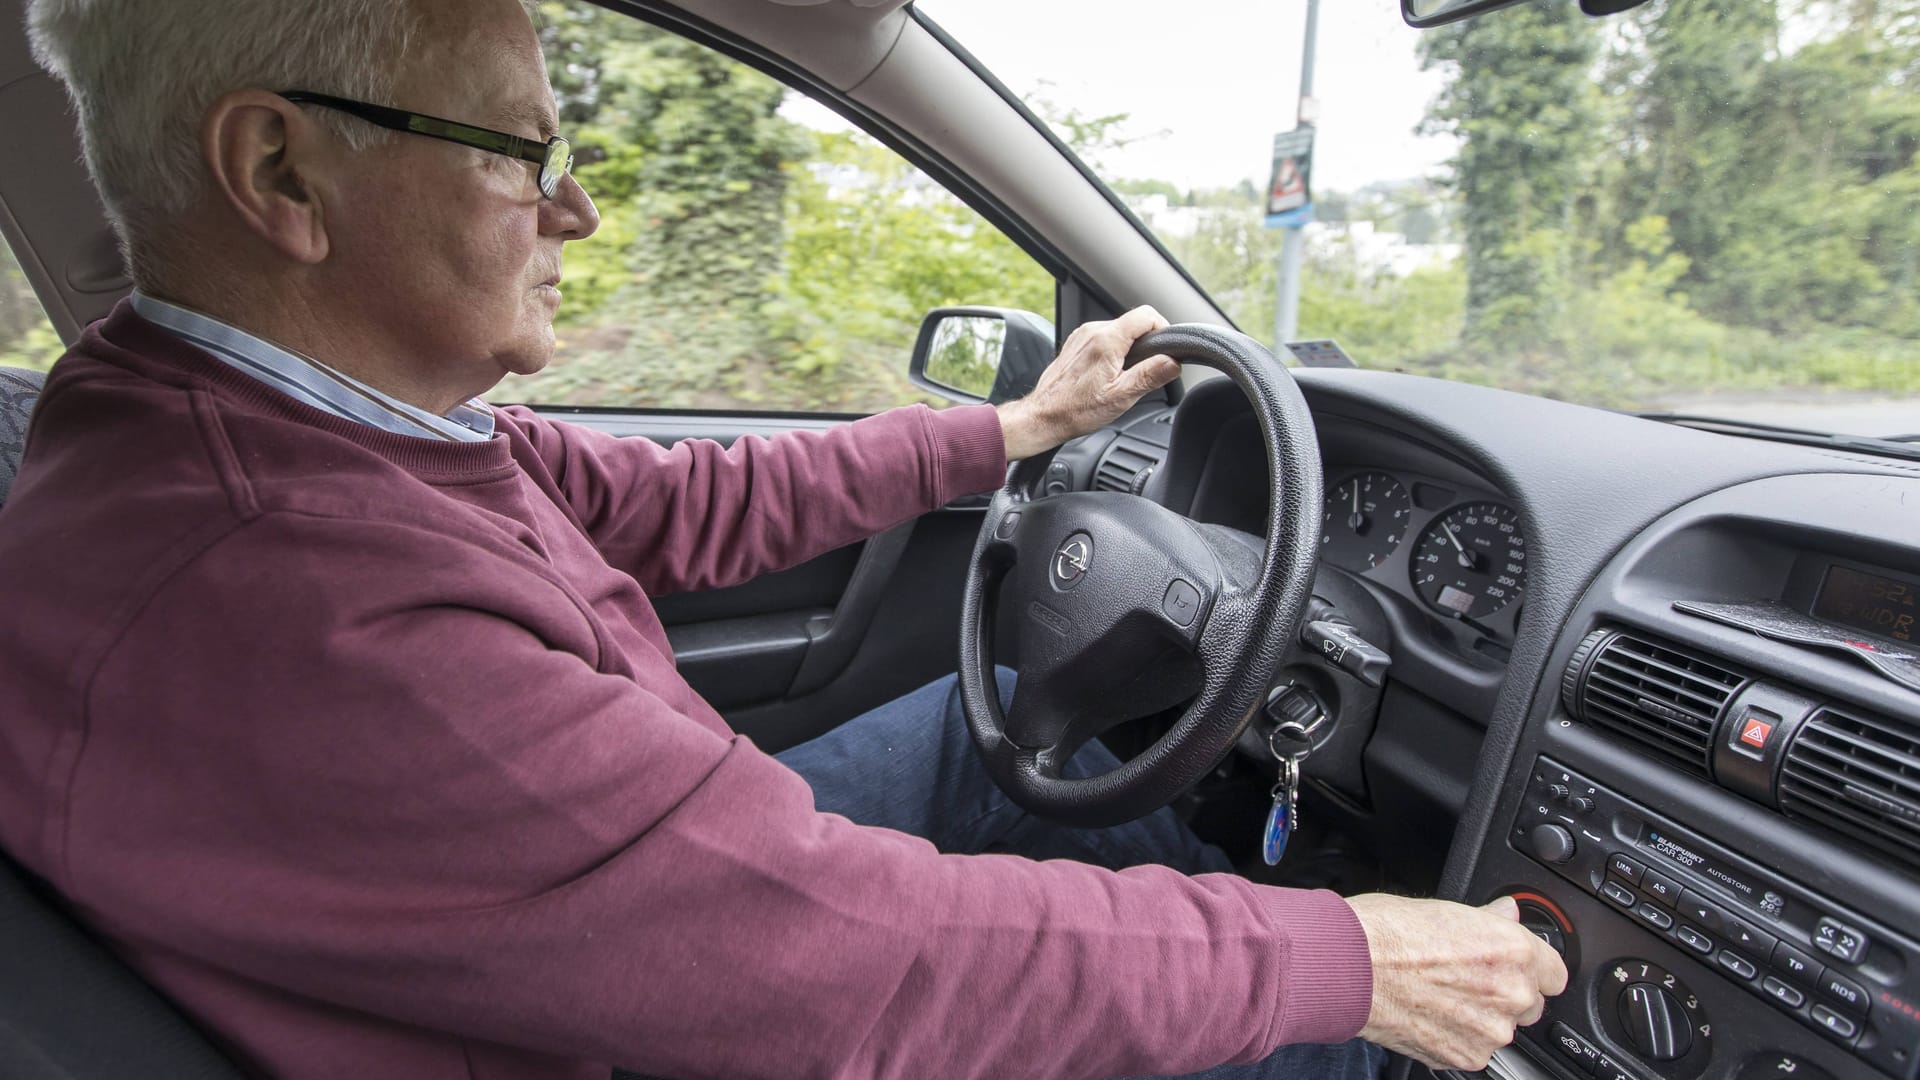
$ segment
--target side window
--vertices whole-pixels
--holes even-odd
[[[64,347],[8,246],[0,241],[0,367],[28,368],[46,371],[63,352]]]
[[[541,35],[565,133],[576,143],[575,174],[595,200],[603,219],[596,236],[567,245],[554,363],[536,376],[510,378],[488,396],[498,402],[767,411],[869,412],[916,400],[942,405],[906,380],[907,361],[923,314],[940,305],[987,304],[1052,314],[1054,281],[1045,270],[969,208],[881,144],[759,71],[665,31],[579,0],[541,2]]]

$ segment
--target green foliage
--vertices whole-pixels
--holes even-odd
[[[904,377],[908,350],[924,314],[935,307],[985,303],[1051,313],[1053,281],[1034,261],[943,189],[869,138],[851,133],[813,133],[814,147],[808,166],[796,167],[790,193],[784,269],[767,312],[782,343],[782,372],[808,380],[823,394],[842,400],[889,404],[915,393]]]
[[[0,366],[47,370],[64,351],[64,346],[46,317],[25,276],[5,243],[0,241]]]
[[[938,325],[925,369],[926,376],[935,382],[985,398],[991,395],[1005,343],[1006,325],[997,319],[966,316],[948,317]]]
[[[65,347],[51,324],[42,317],[39,322],[11,341],[0,341],[0,367],[14,367],[45,371],[64,353]]]
[[[1453,132],[1464,141],[1452,165],[1454,186],[1462,198],[1468,280],[1467,333],[1480,344],[1535,345],[1554,341],[1575,259],[1572,212],[1591,159],[1599,102],[1589,71],[1596,55],[1597,31],[1574,5],[1534,3],[1503,10],[1499,16],[1465,20],[1423,35],[1419,48],[1425,65],[1448,65],[1456,74],[1429,111],[1429,129]]]
[[[1366,366],[1396,367],[1584,401],[1642,407],[1679,395],[1788,387],[1920,390],[1920,69],[1920,0],[1656,0],[1649,7],[1605,23],[1586,20],[1569,4],[1525,4],[1422,36],[1423,60],[1452,74],[1428,122],[1463,139],[1444,193],[1413,183],[1317,194],[1322,221],[1368,222],[1417,243],[1463,242],[1463,259],[1400,276],[1372,268],[1352,246],[1319,243],[1309,252],[1300,301],[1302,335],[1335,337]],[[781,113],[786,91],[769,79],[663,32],[588,4],[547,0],[542,34],[564,119],[579,148],[578,174],[602,209],[601,233],[568,249],[566,297],[555,366],[498,394],[587,403],[869,411],[923,396],[904,379],[908,350],[928,309],[986,303],[1051,313],[1053,282],[1031,259],[947,193],[861,134],[807,130]],[[1114,183],[1128,198],[1163,197],[1193,227],[1163,238],[1240,327],[1263,336],[1273,324],[1279,231],[1263,228],[1256,185],[1189,191],[1144,176]],[[1028,101],[1092,164],[1140,138],[1124,113],[1087,114],[1050,104],[1045,86]]]
[[[798,409],[866,412],[925,397],[905,377],[909,352],[923,314],[935,305],[988,304],[1051,312],[1053,281],[1032,260],[958,201],[863,134],[814,132],[780,115],[786,89],[756,71],[675,36],[596,7],[548,0],[541,36],[563,115],[575,130],[578,177],[602,210],[598,235],[568,247],[565,292],[554,365],[534,378],[511,380],[492,395],[499,399],[683,407]],[[1086,125],[1095,136],[1110,124],[1096,119]]]

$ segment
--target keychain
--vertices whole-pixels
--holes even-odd
[[[1298,788],[1301,771],[1300,764],[1312,750],[1312,735],[1326,719],[1326,713],[1317,710],[1312,719],[1305,723],[1295,719],[1281,720],[1274,728],[1268,738],[1269,749],[1278,763],[1279,775],[1271,793],[1273,802],[1263,833],[1262,856],[1267,865],[1276,866],[1283,856],[1291,834],[1298,826]]]

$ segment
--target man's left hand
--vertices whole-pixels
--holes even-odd
[[[1180,364],[1165,355],[1156,355],[1123,370],[1123,361],[1136,339],[1169,324],[1152,306],[1140,306],[1111,321],[1085,323],[1072,332],[1058,357],[1046,368],[1034,390],[1024,398],[998,406],[1009,462],[1047,451],[1072,438],[1091,433],[1119,418],[1145,394],[1162,387],[1179,375]]]

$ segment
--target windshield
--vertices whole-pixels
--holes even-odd
[[[1189,6],[1041,5],[1011,0],[921,0],[918,7],[969,48],[1087,159],[1244,331],[1271,343],[1286,329],[1282,246],[1299,224],[1298,318],[1287,339],[1332,339],[1362,367],[1397,369],[1623,409],[1676,412],[1867,435],[1920,433],[1920,2],[1912,0],[1656,2],[1618,17],[1587,19],[1572,2],[1535,1],[1425,33],[1405,27],[1389,0],[1325,5],[1316,33],[1311,101],[1300,108],[1303,6],[1262,0]],[[1302,116],[1312,122],[1311,144],[1274,145]]]

